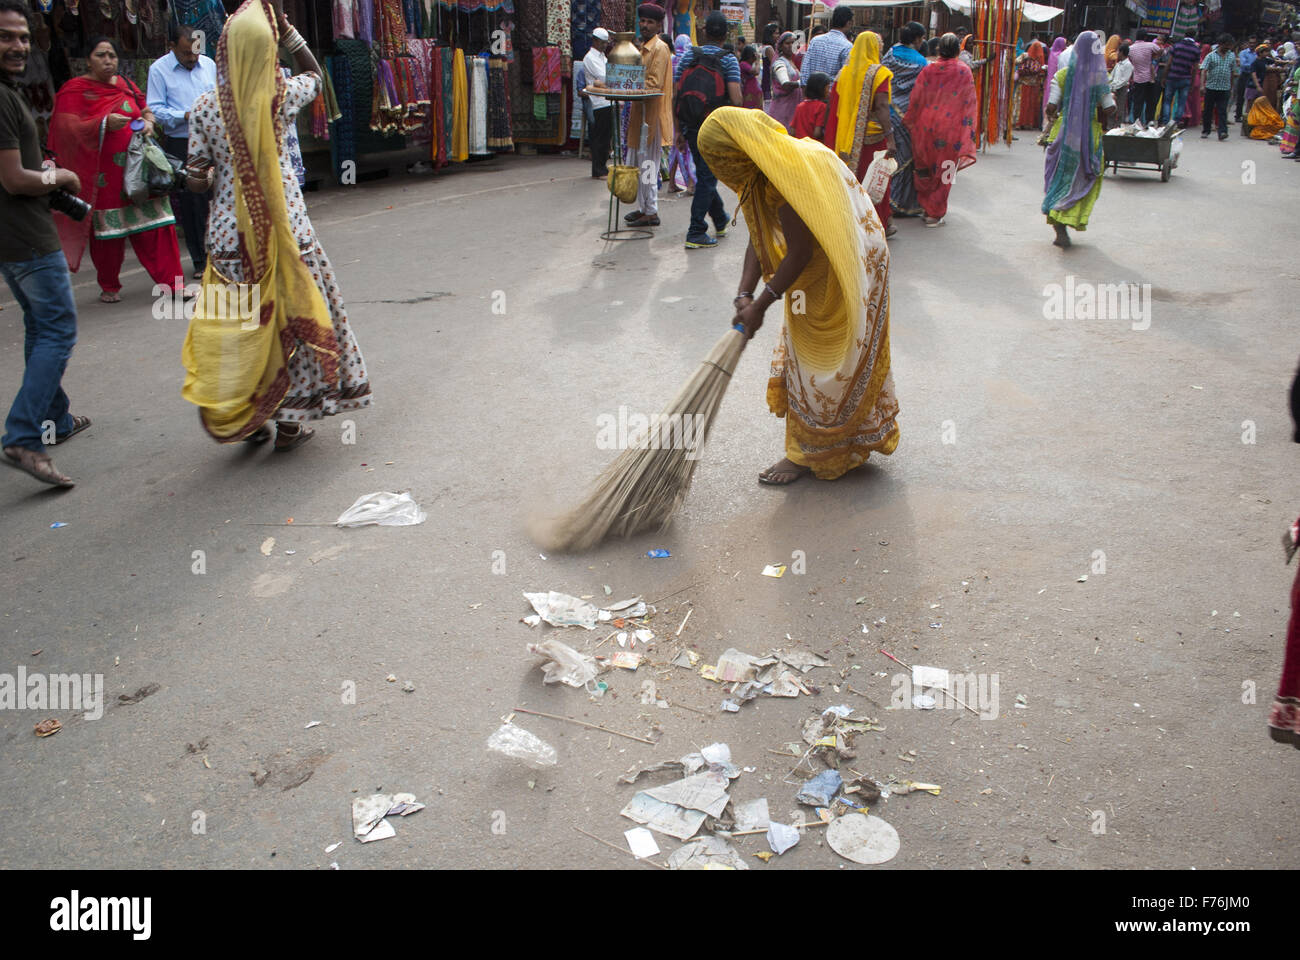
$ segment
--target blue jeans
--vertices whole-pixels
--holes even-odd
[[[705,161],[699,149],[697,130],[687,130],[685,134],[695,163],[696,181],[687,240],[696,240],[708,237],[707,219],[712,219],[716,229],[724,230],[727,219],[724,205],[717,189],[717,180]]]
[[[1164,125],[1171,117],[1176,123],[1183,114],[1186,98],[1190,89],[1191,81],[1190,77],[1182,80],[1167,80],[1164,88],[1160,118],[1160,123]]]
[[[5,433],[0,442],[3,447],[16,446],[44,453],[43,433],[45,424],[52,422],[56,433],[68,433],[73,427],[68,398],[61,386],[61,379],[76,340],[76,311],[67,262],[61,249],[33,260],[0,263],[0,271],[23,312],[25,331],[24,351],[25,365],[23,380],[5,423]]]

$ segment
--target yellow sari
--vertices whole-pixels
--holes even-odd
[[[217,97],[234,164],[235,209],[239,249],[247,277],[258,278],[253,285],[229,283],[208,259],[201,291],[182,351],[187,374],[181,395],[199,407],[202,424],[213,437],[226,443],[246,439],[274,415],[289,390],[288,361],[300,344],[315,351],[326,380],[339,382],[339,348],[327,306],[302,259],[289,222],[279,158],[284,132],[277,107],[284,94],[284,81],[277,64],[278,29],[268,0],[247,0],[224,26],[219,44]]]
[[[880,86],[892,78],[892,71],[881,65],[881,38],[875,32],[865,31],[857,36],[847,62],[838,75],[835,86],[838,96],[837,124],[835,149],[841,156],[848,156],[854,149],[861,104],[865,103],[868,108]],[[883,133],[881,125],[873,119],[868,121],[865,132],[868,137],[876,137]],[[868,71],[875,66],[869,93],[864,88]]]
[[[741,197],[741,205],[765,279],[770,279],[787,251],[777,211],[787,203],[807,225],[815,240],[814,256],[786,294],[783,332],[772,363],[767,395],[770,411],[786,420],[786,456],[794,463],[810,467],[817,478],[834,479],[866,461],[870,453],[892,454],[898,443],[897,404],[890,370],[888,269],[889,255],[881,224],[863,187],[833,152],[814,140],[791,138],[780,123],[760,111],[725,106],[712,112],[699,131],[699,150],[715,175]]]

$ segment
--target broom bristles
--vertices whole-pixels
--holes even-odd
[[[645,432],[633,440],[598,477],[587,497],[574,509],[541,525],[533,535],[551,551],[578,551],[589,549],[609,536],[628,537],[645,530],[665,528],[685,498],[701,451],[746,342],[744,334],[732,329],[720,338],[702,364]],[[682,426],[689,417],[697,426],[688,450]]]

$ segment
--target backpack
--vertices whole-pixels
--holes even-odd
[[[697,130],[713,110],[728,103],[726,84],[720,55],[703,53],[700,47],[693,47],[693,60],[683,71],[675,87],[675,117],[684,129]]]

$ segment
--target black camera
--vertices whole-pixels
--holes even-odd
[[[90,204],[63,188],[57,188],[49,194],[49,208],[54,211],[60,212],[75,221],[83,221],[92,209]]]

